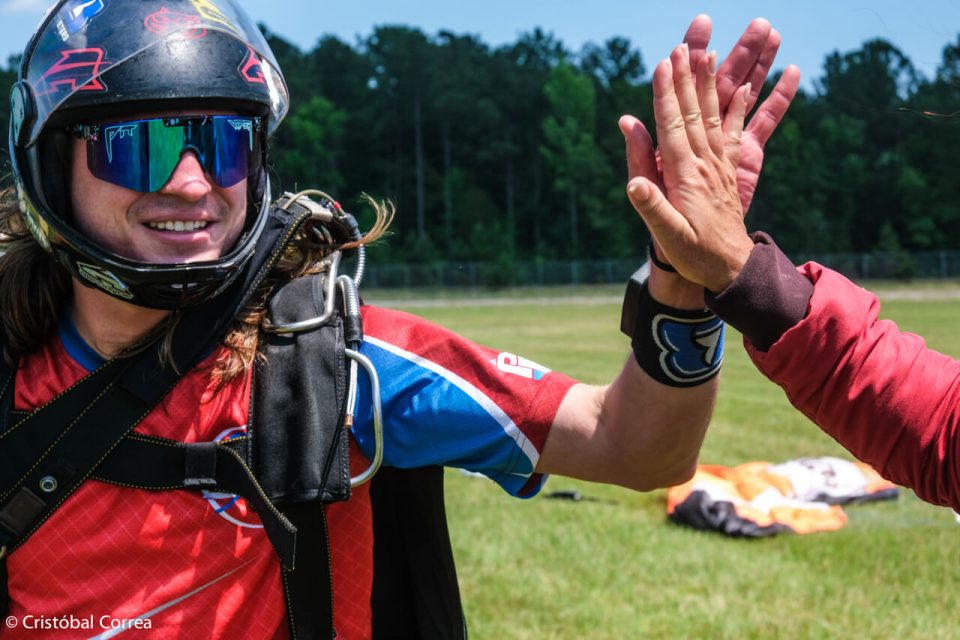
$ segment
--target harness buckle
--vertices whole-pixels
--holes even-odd
[[[216,487],[217,452],[216,443],[212,442],[204,442],[200,443],[189,443],[185,445],[184,470],[184,486],[189,488],[202,489],[211,489]]]

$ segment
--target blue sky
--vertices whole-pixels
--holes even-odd
[[[329,2],[322,0],[241,0],[251,16],[303,48],[310,48],[322,34],[333,34],[351,43],[378,24],[404,24],[419,27],[431,35],[441,29],[476,34],[493,46],[515,41],[519,34],[538,26],[552,32],[574,51],[587,41],[599,43],[615,35],[626,36],[641,51],[649,72],[681,37],[691,17],[704,12],[714,17],[714,46],[723,57],[751,17],[761,16],[770,20],[783,35],[784,42],[777,64],[778,69],[792,62],[802,69],[805,89],[820,73],[824,56],[832,50],[850,51],[869,38],[883,37],[902,49],[920,71],[929,77],[936,70],[944,44],[956,40],[960,27],[960,0],[875,0],[794,0],[786,3],[776,0],[661,0],[657,2],[613,0],[489,0],[466,2],[451,0],[423,0],[416,2],[369,0]],[[50,0],[0,0],[0,60],[21,49]]]

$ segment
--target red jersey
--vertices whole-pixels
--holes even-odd
[[[8,559],[10,614],[20,624],[0,631],[3,640],[113,637],[119,628],[124,638],[183,638],[256,639],[289,637],[279,562],[257,516],[240,497],[188,490],[154,491],[124,488],[89,479]],[[513,494],[535,493],[541,483],[532,472],[559,403],[574,381],[509,354],[497,354],[411,315],[364,307],[364,325],[369,341],[364,346],[384,378],[384,427],[393,443],[385,462],[399,466],[451,463],[488,473]],[[326,506],[334,590],[334,624],[340,638],[360,640],[370,637],[373,552],[372,521],[368,487],[360,486],[350,500]],[[187,374],[135,431],[185,442],[219,441],[247,430],[250,377],[238,378],[219,391],[209,375],[217,352]],[[83,377],[92,366],[69,335],[54,340],[25,359],[17,373],[15,409],[31,411]],[[351,437],[351,466],[355,475],[368,463]],[[364,410],[359,411],[355,436],[366,440]],[[426,438],[434,447],[419,446]]]
[[[279,563],[256,514],[240,499],[208,493],[127,489],[89,479],[8,560],[11,615],[21,621],[17,628],[3,632],[4,639],[37,638],[38,625],[64,624],[46,620],[67,617],[86,623],[93,617],[93,630],[82,630],[83,637],[94,637],[123,622],[142,617],[146,622],[125,632],[126,637],[149,637],[288,638]],[[138,427],[137,432],[191,442],[219,440],[246,428],[250,378],[236,380],[217,394],[207,368],[196,368]],[[335,584],[335,607],[338,628],[360,632],[346,637],[369,635],[372,546],[368,491],[359,487],[350,502],[327,506]],[[37,407],[87,373],[64,352],[59,339],[27,361],[18,374],[16,408]],[[78,629],[43,629],[43,638],[77,638]],[[354,449],[353,464],[363,469],[362,456]]]

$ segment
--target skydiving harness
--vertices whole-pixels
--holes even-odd
[[[157,344],[129,357],[109,360],[43,406],[30,413],[13,411],[15,370],[0,363],[0,615],[8,608],[6,556],[17,549],[88,477],[132,488],[155,490],[201,490],[241,495],[255,509],[281,562],[288,623],[294,638],[334,637],[330,558],[324,504],[350,498],[351,488],[373,478],[383,457],[378,377],[372,363],[358,351],[363,337],[357,289],[365,264],[360,246],[356,278],[338,274],[340,250],[326,256],[323,273],[291,280],[271,298],[262,349],[267,361],[255,367],[247,435],[221,442],[186,443],[135,433],[134,429],[191,368],[213,350],[304,223],[333,247],[360,236],[354,220],[325,196],[321,205],[307,198],[287,195],[274,205],[249,267],[224,293],[182,314],[173,333],[171,358],[160,360]],[[409,601],[392,602],[384,589],[404,586],[411,569],[390,553],[388,570],[379,569],[385,554],[375,547],[374,632],[377,636],[415,637],[393,624],[424,625],[408,608],[416,606],[443,637],[466,637],[443,509],[442,475],[425,468],[411,487],[412,513],[425,512],[423,527],[432,535],[411,534],[401,517],[377,503],[396,506],[397,497],[373,485],[374,524],[397,538],[425,539],[441,548],[421,548],[410,562],[426,559],[437,577],[424,587],[426,594],[403,594]],[[352,425],[358,367],[365,369],[370,381],[376,452],[368,469],[355,478],[349,475],[348,437],[343,432]]]

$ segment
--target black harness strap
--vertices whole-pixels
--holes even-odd
[[[243,459],[248,439],[240,438],[219,444],[209,443],[188,444],[133,434],[123,441],[92,477],[125,487],[152,490],[194,489],[201,488],[243,496],[261,517],[265,531],[280,559],[289,627],[294,638],[333,638],[332,580],[327,529],[323,503],[313,502],[286,505],[282,514],[271,503]]]
[[[2,350],[2,334],[0,334],[0,386],[0,418],[0,434],[3,434],[9,427],[14,411],[14,399],[12,391],[8,392],[13,386],[16,372],[12,367],[7,366]]]
[[[245,498],[256,511],[263,522],[265,531],[284,567],[292,570],[295,565],[297,530],[271,503],[243,459],[246,447],[246,438],[240,438],[223,443],[185,443],[134,433],[125,438],[91,476],[96,479],[125,487],[149,490],[201,489],[239,495]]]
[[[346,406],[347,376],[343,324],[340,314],[336,312],[325,324],[311,330],[288,334],[267,334],[260,346],[266,362],[254,371],[252,402],[251,455],[254,470],[266,493],[298,531],[300,540],[295,567],[284,567],[282,575],[290,629],[294,638],[330,638],[336,636],[333,624],[333,591],[325,503],[348,499],[351,494],[348,442],[344,429]],[[270,322],[276,326],[320,317],[325,307],[323,275],[293,280],[277,292],[270,302]]]
[[[61,503],[66,500],[126,434],[132,430],[176,383],[180,376],[169,368],[165,368],[153,386],[136,383],[145,379],[143,368],[157,356],[151,350],[131,361],[115,360],[107,363],[49,404],[33,413],[0,435],[0,465],[4,489],[0,494],[4,502],[0,512],[0,546],[11,552],[32,534]],[[36,450],[43,452],[38,459]]]
[[[321,502],[290,504],[283,508],[284,515],[295,524],[302,540],[310,542],[300,545],[297,551],[297,567],[293,571],[283,567],[282,577],[286,600],[288,620],[291,636],[295,640],[319,638],[335,638],[333,606],[333,583],[329,541],[325,507]]]
[[[0,380],[2,384],[0,391],[0,434],[4,433],[9,427],[13,409],[14,395],[12,391],[16,370],[6,365],[1,342],[0,343]],[[8,584],[7,555],[4,551],[0,556],[0,616],[7,616],[9,604]],[[2,340],[2,334],[0,334],[0,340]]]
[[[289,334],[266,333],[261,343],[261,352],[265,357],[254,372],[251,439],[252,468],[270,499],[278,504],[313,501],[332,502],[350,498],[348,438],[341,437],[346,406],[347,376],[343,321],[340,313],[334,313],[325,324],[310,330]],[[324,275],[294,279],[276,292],[269,304],[270,322],[278,326],[321,317],[325,306]]]

